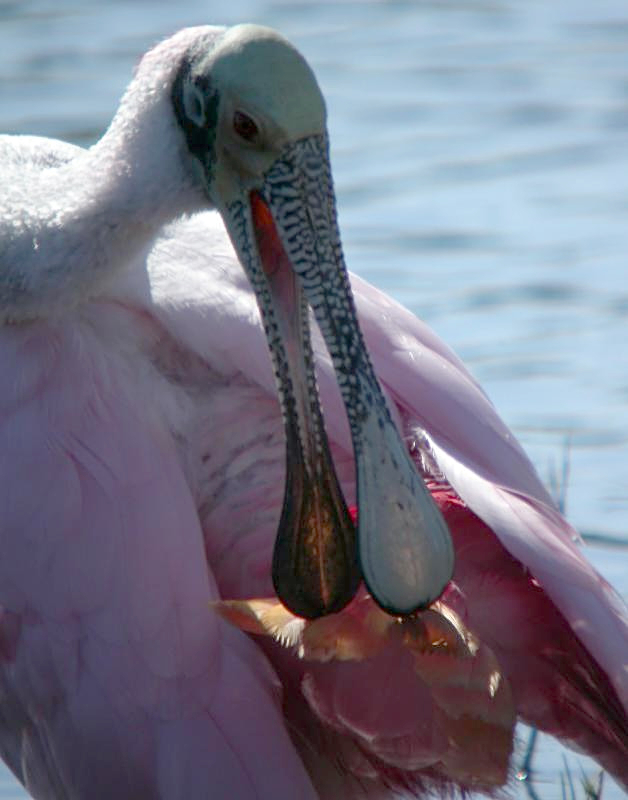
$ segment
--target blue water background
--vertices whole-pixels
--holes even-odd
[[[233,0],[229,3],[79,0],[0,2],[0,130],[58,137],[87,146],[103,132],[140,55],[157,40],[185,25],[253,21],[275,26],[296,43],[314,67],[328,102],[332,155],[348,266],[394,296],[425,320],[457,351],[483,385],[548,482],[565,488],[567,515],[590,543],[589,556],[626,597],[628,593],[628,3],[624,0],[443,0],[428,2],[273,2]],[[533,786],[542,800],[560,798],[565,753],[577,784],[581,765],[592,775],[595,767],[543,737],[537,748]],[[0,800],[25,796],[8,775],[0,774]],[[608,780],[603,798],[617,800],[624,794]]]

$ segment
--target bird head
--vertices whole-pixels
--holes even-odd
[[[209,197],[220,210],[253,189],[261,187],[270,168],[288,145],[312,136],[323,136],[326,130],[326,112],[323,98],[312,71],[297,50],[273,30],[255,25],[240,25],[226,30],[207,53],[201,49],[188,54],[178,74],[173,91],[173,101],[179,123],[184,131],[191,152],[198,160]]]

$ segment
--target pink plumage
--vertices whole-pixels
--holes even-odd
[[[169,225],[133,251],[119,271],[66,303],[0,328],[0,547],[0,752],[34,798],[242,798],[387,798],[400,788],[413,792],[456,786],[490,790],[508,780],[514,722],[521,718],[591,754],[620,781],[628,785],[628,618],[623,603],[583,557],[575,533],[559,513],[518,443],[457,357],[418,319],[365,282],[352,277],[360,323],[395,424],[451,531],[456,557],[454,576],[437,603],[405,621],[384,614],[362,589],[342,613],[308,623],[290,616],[273,596],[270,567],[282,503],[285,462],[284,427],[256,300],[216,212],[205,212]],[[330,357],[318,332],[314,334],[314,350],[325,421],[338,477],[348,503],[356,503],[356,480],[350,433]],[[2,139],[0,145],[8,174],[44,175],[56,184],[86,157],[78,148],[35,140]],[[148,56],[148,67],[187,44],[200,34],[185,32]],[[10,233],[31,222],[19,202],[9,210]],[[142,225],[131,219],[129,240],[145,241]],[[125,225],[134,212],[117,209],[116,225]],[[93,268],[91,239],[79,255]],[[74,222],[55,215],[52,233]],[[165,127],[163,158],[176,135]],[[180,196],[194,195],[187,177]]]
[[[283,452],[281,421],[255,304],[215,216],[182,223],[159,242],[132,286],[126,280],[111,294],[125,293],[125,306],[115,299],[90,304],[65,321],[4,330],[1,343],[2,374],[15,376],[12,391],[2,395],[2,493],[4,558],[0,565],[3,606],[3,684],[9,725],[3,736],[4,755],[36,797],[57,781],[80,797],[100,783],[106,796],[183,796],[187,787],[212,786],[212,797],[221,797],[218,779],[234,763],[224,797],[255,796],[246,779],[262,797],[307,797],[308,781],[281,717],[281,688],[258,647],[209,611],[210,600],[270,596],[269,562],[281,499]],[[471,631],[492,649],[511,686],[519,716],[573,742],[625,781],[626,731],[622,666],[626,646],[621,604],[567,536],[554,533],[565,522],[544,500],[522,495],[539,481],[478,387],[434,335],[392,301],[353,278],[368,344],[411,445],[418,426],[455,444],[458,427],[481,430],[485,470],[499,471],[494,452],[509,454],[515,500],[533,511],[526,561],[509,555],[508,516],[495,534],[469,511],[445,483],[432,487],[452,531],[457,554],[455,607]],[[391,648],[361,663],[306,663],[291,650],[268,647],[284,686],[283,702],[302,751],[308,734],[323,754],[339,747],[341,768],[312,766],[314,784],[352,787],[351,768],[375,791],[381,780],[411,787],[449,778],[439,756],[442,738],[424,709],[425,690],[406,656],[405,667]],[[346,494],[353,495],[349,444],[326,356],[319,342],[320,380],[334,451]],[[588,649],[565,619],[579,607],[582,632],[589,633],[588,605],[602,622],[595,631],[606,647]],[[469,471],[475,454],[471,445],[456,447],[460,463]],[[448,401],[464,411],[430,424]],[[547,563],[554,563],[554,581],[536,577]],[[209,246],[217,256],[208,269],[205,255]],[[26,730],[17,743],[6,731]],[[578,591],[576,581],[588,580],[587,593]],[[483,478],[492,492],[507,492]],[[237,761],[225,761],[227,744]],[[407,365],[395,375],[395,359]],[[512,509],[513,528],[522,524]],[[448,386],[439,376],[449,370]]]

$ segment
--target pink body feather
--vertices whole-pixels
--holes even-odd
[[[272,372],[254,299],[216,214],[203,214],[167,228],[144,263],[118,277],[99,302],[88,302],[62,320],[4,327],[0,334],[0,506],[2,559],[0,563],[0,745],[4,757],[35,798],[230,798],[387,797],[392,785],[418,790],[431,780],[483,786],[505,778],[501,765],[475,780],[472,772],[479,755],[450,698],[457,696],[473,725],[484,725],[486,697],[464,698],[472,680],[455,690],[456,673],[443,691],[417,652],[393,630],[372,655],[345,660],[299,657],[294,648],[248,637],[209,608],[214,600],[271,596],[269,564],[283,493],[283,430]],[[623,604],[583,557],[571,528],[553,506],[528,459],[480,389],[455,356],[417,319],[371,286],[352,279],[367,344],[399,425],[420,465],[431,467],[434,493],[451,526],[458,558],[454,581],[444,598],[480,643],[483,671],[495,659],[510,688],[489,724],[507,729],[510,692],[519,716],[588,750],[621,780],[628,783],[628,622]],[[315,338],[325,416],[338,473],[349,502],[355,502],[350,440],[328,355]],[[346,612],[349,630],[361,631],[372,604],[363,596]]]

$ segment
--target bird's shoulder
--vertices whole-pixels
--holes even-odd
[[[82,152],[82,148],[64,141],[45,137],[26,135],[13,135],[5,134],[0,136],[0,170],[27,170],[40,171],[44,169],[54,168],[66,163]]]

